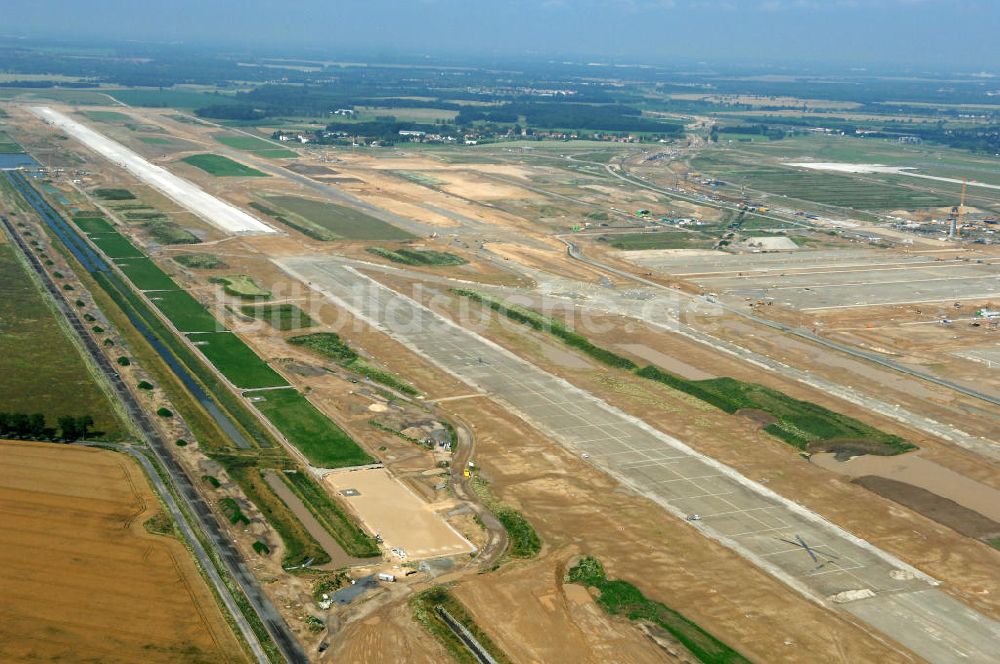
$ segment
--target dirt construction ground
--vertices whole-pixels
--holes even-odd
[[[359,515],[361,521],[371,530],[380,534],[387,548],[399,548],[404,550],[409,558],[414,560],[471,553],[475,548],[442,519],[438,518],[427,504],[381,468],[329,473],[324,480],[345,498],[345,502]],[[358,493],[354,496],[344,492],[351,490]]]
[[[0,513],[4,514],[0,538],[0,649],[3,661],[144,662],[244,662],[245,658],[201,576],[178,540],[148,533],[142,524],[156,514],[161,507],[135,463],[124,455],[108,451],[52,444],[0,441]]]

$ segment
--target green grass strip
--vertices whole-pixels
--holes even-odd
[[[465,289],[451,289],[452,293],[483,304],[509,318],[538,330],[548,332],[559,338],[568,345],[577,349],[601,363],[620,369],[633,370],[638,367],[633,361],[594,344],[581,335],[569,329],[559,322],[535,312],[507,304],[479,292]]]
[[[329,494],[325,491],[307,474],[297,471],[293,473],[279,472],[280,477],[300,499],[323,527],[340,545],[348,555],[356,557],[375,557],[381,555],[376,541],[361,528],[352,519]]]
[[[454,596],[446,586],[436,586],[413,596],[410,601],[414,619],[432,634],[445,648],[455,661],[461,664],[479,664],[479,660],[465,645],[436,611],[436,607],[442,607],[456,620],[463,625],[498,664],[510,664],[511,660],[476,623],[466,609]]]
[[[335,333],[326,332],[295,336],[286,340],[290,343],[305,347],[314,352],[335,362],[341,366],[357,373],[375,382],[385,385],[402,393],[414,396],[420,393],[416,388],[388,372],[371,366]]]
[[[405,248],[391,250],[380,247],[367,247],[366,252],[388,259],[393,262],[415,266],[425,265],[430,266],[448,266],[463,265],[469,263],[465,259],[452,253],[429,250],[420,250]]]
[[[562,324],[536,312],[510,305],[478,292],[464,289],[450,289],[453,293],[480,303],[516,321],[540,331],[546,331],[588,355],[610,366],[631,371],[641,377],[655,381],[695,397],[730,414],[743,410],[758,410],[773,416],[776,421],[764,427],[766,432],[799,449],[816,448],[833,451],[895,455],[917,448],[899,436],[887,433],[847,415],[832,411],[818,404],[796,399],[772,388],[727,377],[698,380],[689,380],[654,366],[638,367],[634,362],[595,345],[580,335],[567,329]]]
[[[697,625],[678,612],[662,603],[647,598],[637,587],[625,581],[608,579],[601,563],[593,557],[584,557],[577,565],[570,569],[568,577],[570,582],[596,588],[600,593],[597,603],[611,615],[626,616],[629,620],[646,622],[660,627],[670,633],[703,664],[750,664],[750,660]]]

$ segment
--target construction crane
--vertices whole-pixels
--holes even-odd
[[[950,222],[949,237],[952,238],[960,237],[961,228],[965,210],[965,204],[968,181],[967,179],[963,179],[959,206],[952,207],[952,212],[949,218]]]

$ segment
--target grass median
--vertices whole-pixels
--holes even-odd
[[[799,449],[811,452],[828,451],[840,454],[871,454],[888,456],[906,452],[917,448],[899,436],[885,432],[849,416],[831,410],[818,404],[796,399],[772,388],[727,377],[698,380],[690,380],[651,365],[640,368],[632,361],[593,344],[582,336],[568,329],[561,323],[536,312],[508,304],[479,292],[463,289],[451,289],[452,293],[478,302],[511,319],[540,331],[549,332],[571,346],[611,367],[627,370],[643,378],[657,382],[695,397],[730,414],[754,413],[761,416],[766,432]]]

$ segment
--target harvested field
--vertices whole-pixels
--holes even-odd
[[[159,512],[159,504],[136,465],[128,457],[108,451],[40,443],[0,442],[0,509],[4,514],[4,528],[0,530],[0,567],[3,571],[4,605],[0,613],[0,651],[5,661],[196,662],[238,662],[247,661],[185,548],[177,540],[147,533],[143,524]]]
[[[925,516],[962,534],[969,537],[985,539],[1000,537],[1000,523],[992,520],[949,499],[944,498],[922,488],[887,478],[872,476],[864,476],[853,480],[853,482]]]

